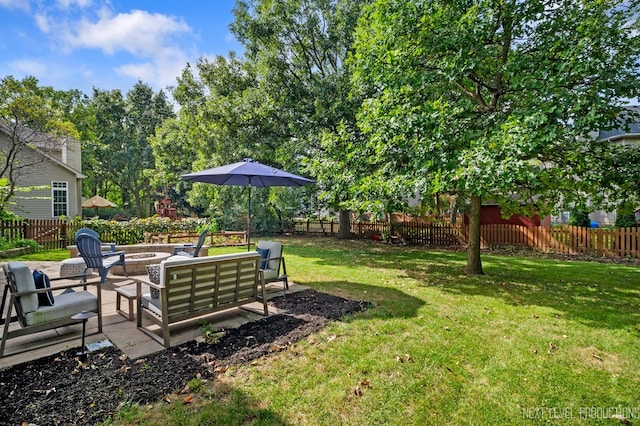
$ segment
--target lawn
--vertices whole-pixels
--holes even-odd
[[[285,239],[285,255],[290,279],[320,291],[374,303],[373,309],[333,324],[321,332],[249,365],[230,368],[214,381],[198,387],[191,404],[182,404],[180,397],[170,398],[174,403],[159,402],[154,408],[133,406],[122,410],[116,424],[228,424],[389,425],[496,424],[620,424],[614,416],[623,415],[634,423],[640,420],[640,352],[637,347],[640,336],[640,266],[536,258],[483,254],[484,277],[464,276],[465,253],[432,251],[364,242],[340,242],[330,239]],[[212,248],[210,254],[234,251]]]

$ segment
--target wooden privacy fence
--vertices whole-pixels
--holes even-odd
[[[36,241],[46,249],[50,249],[65,248],[68,243],[68,237],[67,222],[56,219],[34,219],[30,220],[0,221],[0,236],[10,241],[17,239],[30,239]]]
[[[481,230],[481,243],[484,248],[488,248],[504,246],[525,247],[538,249],[544,252],[574,255],[578,254],[599,257],[626,257],[640,260],[639,227],[621,228],[589,228],[573,226],[539,227],[530,227],[515,225],[482,225]],[[469,231],[465,230],[465,235]]]
[[[573,226],[535,227],[505,224],[495,224],[481,226],[481,248],[513,247],[537,249],[547,253],[556,253],[572,255],[585,255],[597,257],[624,257],[640,259],[640,233],[638,227],[628,228],[588,228]],[[410,222],[391,223],[387,222],[363,222],[351,221],[350,226],[351,233],[354,238],[385,240],[420,246],[466,246],[468,239],[468,225],[429,224]],[[295,229],[296,233],[336,236],[341,228],[338,221],[313,221],[295,221]]]
[[[640,259],[640,233],[638,227],[628,228],[598,228],[594,229],[572,226],[540,227],[528,227],[519,225],[498,224],[481,226],[481,248],[513,247],[537,249],[549,253],[558,253],[572,255],[585,255],[597,257],[616,257]],[[356,238],[384,240],[418,246],[466,246],[468,239],[468,225],[429,224],[414,222],[391,223],[387,222],[367,222],[351,221],[350,226],[351,235]],[[59,219],[41,219],[43,220],[0,221],[0,235],[8,240],[23,239],[33,239],[46,249],[64,248],[73,243],[73,237],[78,227]],[[336,221],[318,221],[306,220],[294,222],[296,233],[330,236],[337,236],[341,225]],[[122,228],[120,232],[109,232],[109,235],[101,235],[102,240],[124,244],[128,241],[143,242],[144,231]]]

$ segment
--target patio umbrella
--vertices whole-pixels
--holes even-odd
[[[243,161],[197,172],[189,173],[181,176],[185,181],[209,183],[221,185],[248,186],[248,198],[247,237],[248,241],[247,250],[250,251],[251,195],[251,187],[260,187],[283,186],[296,187],[314,183],[315,181],[269,166],[263,164],[246,157]]]
[[[102,197],[98,195],[94,195],[94,196],[86,200],[82,204],[82,208],[105,208],[116,207],[117,205]]]

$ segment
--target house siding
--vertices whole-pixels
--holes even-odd
[[[36,158],[43,158],[39,163],[33,165],[32,169],[18,177],[16,181],[18,187],[29,187],[46,185],[47,189],[37,190],[27,193],[18,193],[11,199],[12,204],[7,206],[8,210],[28,219],[45,219],[53,217],[52,212],[51,185],[52,181],[67,182],[68,194],[68,217],[81,216],[82,188],[82,178],[78,174],[47,158],[37,151],[25,150],[22,155],[32,158],[29,162]],[[6,135],[0,133],[0,148],[7,151],[9,142]],[[75,154],[79,154],[79,148]],[[79,164],[77,158],[75,162]]]

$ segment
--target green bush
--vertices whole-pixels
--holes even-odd
[[[186,218],[176,221],[172,221],[165,217],[154,216],[149,218],[135,219],[128,221],[109,221],[100,219],[92,220],[87,220],[75,219],[70,222],[69,229],[70,238],[73,239],[74,234],[78,229],[86,227],[94,230],[98,233],[101,240],[107,242],[112,242],[121,245],[135,244],[143,242],[145,233],[176,233],[180,232],[197,233],[207,227],[211,233],[218,229],[215,220],[207,218]]]
[[[615,226],[620,228],[625,227],[637,227],[637,222],[636,222],[634,205],[628,202],[623,202],[617,210]]]
[[[590,227],[589,212],[580,208],[572,209],[570,216],[569,225],[579,226],[584,227]]]
[[[623,214],[618,213],[616,217],[615,226],[620,228],[625,227],[636,227],[637,223],[635,217],[635,215],[632,211],[631,213]]]
[[[17,248],[21,248],[23,247],[32,248],[34,252],[43,248],[36,241],[28,239],[16,239],[9,241],[5,237],[0,237],[0,250],[7,250]]]

